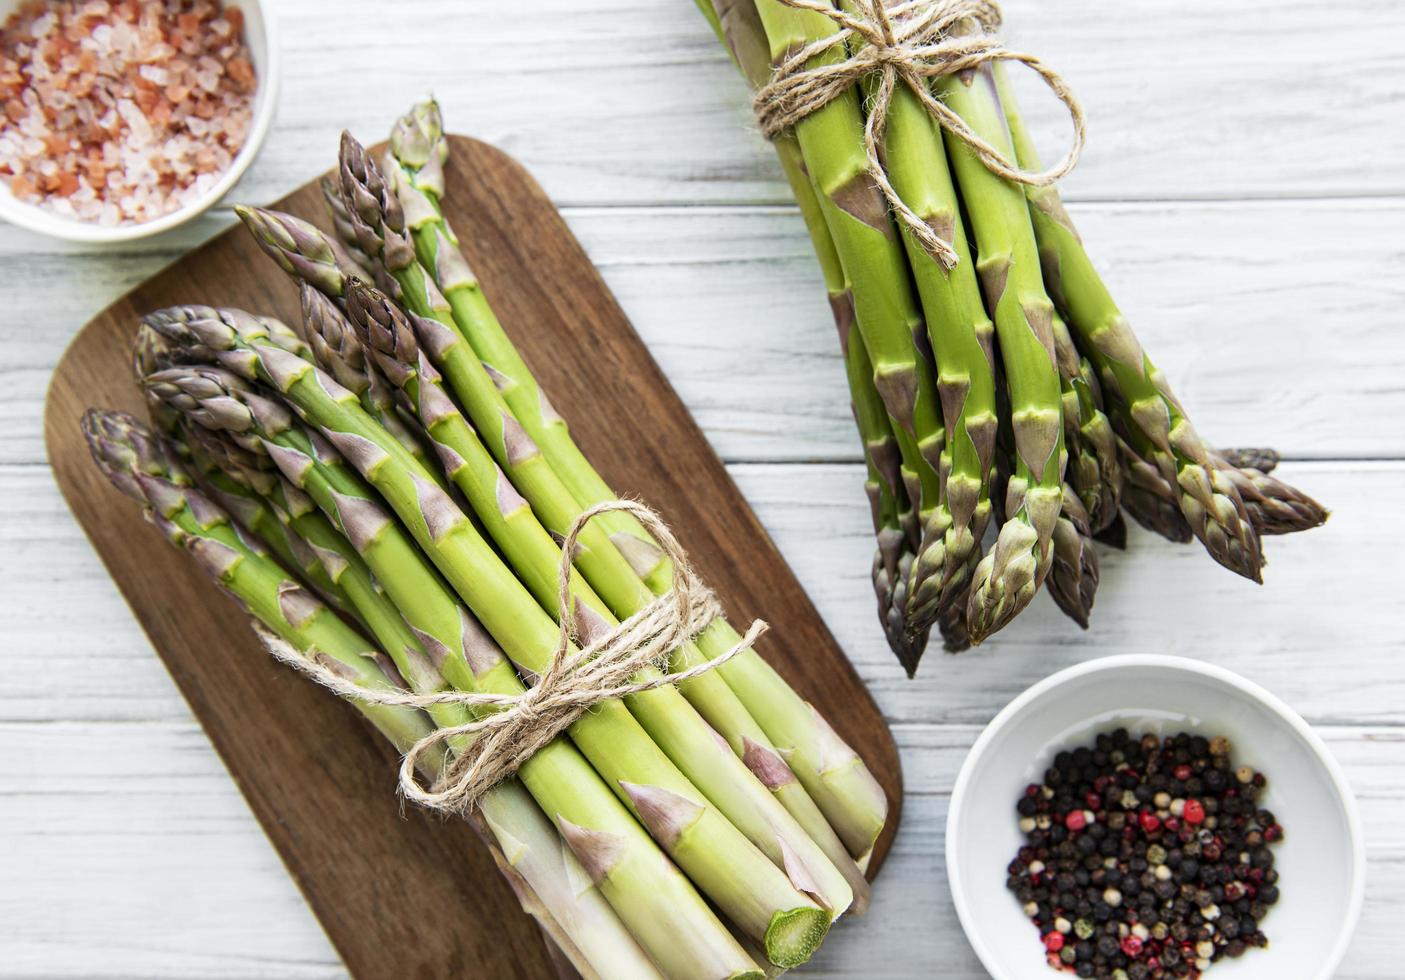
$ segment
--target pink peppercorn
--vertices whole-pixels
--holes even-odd
[[[1062,949],[1065,940],[1063,934],[1055,930],[1048,933],[1043,937],[1043,942],[1049,952],[1057,952]]]
[[[1139,821],[1142,828],[1145,833],[1150,834],[1155,832],[1161,827],[1161,822],[1155,814],[1149,811],[1143,811],[1139,817]]]
[[[1191,766],[1182,764],[1176,767],[1173,771],[1174,778],[1181,781],[1185,781],[1191,778],[1192,774]]]
[[[1065,818],[1065,824],[1068,830],[1075,832],[1083,830],[1087,824],[1086,816],[1083,811],[1075,810],[1069,813]]]
[[[1203,804],[1199,800],[1193,799],[1186,800],[1182,816],[1186,822],[1193,825],[1201,824],[1205,820],[1206,814]]]
[[[1135,935],[1130,934],[1122,938],[1121,943],[1121,948],[1124,954],[1131,958],[1136,958],[1142,952],[1143,944],[1142,940]]]

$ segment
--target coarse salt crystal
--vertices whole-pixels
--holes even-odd
[[[115,7],[107,0],[33,0],[10,17],[0,29],[0,84],[9,91],[0,120],[0,175],[14,194],[72,217],[107,224],[150,220],[202,195],[231,164],[249,132],[256,81],[242,36],[243,13],[206,0],[129,0]]]

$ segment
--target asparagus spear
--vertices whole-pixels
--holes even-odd
[[[147,386],[196,419],[268,453],[287,478],[309,494],[339,527],[380,581],[438,667],[461,690],[508,695],[522,694],[522,684],[492,639],[463,608],[405,530],[383,511],[378,496],[346,468],[333,447],[294,424],[287,411],[222,370],[196,367],[149,377]],[[598,886],[655,959],[671,974],[716,977],[746,974],[745,961],[689,883],[661,853],[570,744],[558,739],[535,754],[517,774],[558,825]],[[618,774],[614,764],[604,765],[592,757],[603,773]],[[623,729],[621,748],[630,746],[629,731]],[[663,915],[651,905],[662,902],[670,912]],[[599,736],[582,744],[604,746]]]
[[[172,349],[158,333],[141,325],[133,341],[130,368],[138,387],[145,376],[172,364]],[[180,432],[182,424],[180,414],[166,406],[159,398],[144,392],[147,412],[153,427],[163,436],[172,437]]]
[[[1227,477],[1238,490],[1254,528],[1260,535],[1277,535],[1293,533],[1319,526],[1326,521],[1329,511],[1318,502],[1253,465],[1237,465],[1221,452],[1210,451],[1209,456],[1216,469]],[[1263,461],[1275,466],[1277,461],[1275,453],[1271,459],[1248,458],[1247,463]]]
[[[172,342],[268,385],[291,404],[378,489],[422,549],[521,669],[541,675],[556,645],[556,627],[451,499],[421,472],[412,457],[360,409],[353,396],[313,366],[286,356],[260,339],[258,325],[245,315],[203,308],[173,309],[146,318]],[[806,960],[828,929],[830,914],[799,890],[684,777],[618,700],[599,704],[572,726],[572,736],[655,836],[693,879],[745,931],[764,942],[774,963],[791,966]],[[601,619],[579,603],[573,611],[581,635],[597,636]],[[686,719],[684,701],[673,716],[662,718],[640,711],[663,730],[675,719]],[[714,753],[718,767],[730,754]],[[797,881],[805,877],[792,866]]]
[[[364,626],[353,599],[339,581],[341,568],[335,556],[313,546],[293,527],[290,514],[269,502],[254,486],[255,477],[251,474],[236,478],[232,473],[234,463],[231,458],[237,447],[225,447],[203,437],[205,432],[201,427],[184,425],[178,436],[171,437],[173,445],[187,452],[199,487],[271,550],[285,567],[298,573],[326,603],[351,621]],[[269,483],[268,474],[258,474],[258,483]]]
[[[951,270],[904,226],[902,239],[925,317],[931,345],[936,352],[937,382],[946,435],[940,462],[941,496],[936,508],[929,514],[912,572],[908,615],[914,627],[929,627],[941,610],[963,593],[981,553],[981,541],[990,515],[989,480],[997,428],[992,347],[993,324],[986,312],[971,261],[966,233],[941,136],[917,96],[900,81],[894,88],[887,111],[882,154],[888,176],[902,201],[943,240],[951,242],[958,262]],[[880,81],[875,73],[865,83],[870,98],[876,95]],[[851,14],[863,15],[853,0],[843,0],[841,7]]]
[[[927,631],[909,629],[907,618],[908,585],[914,556],[901,526],[900,511],[911,508],[898,474],[899,462],[896,444],[883,405],[872,383],[872,368],[860,337],[853,331],[850,307],[836,304],[836,318],[850,386],[852,408],[864,446],[868,477],[865,485],[870,501],[877,543],[871,574],[878,602],[880,620],[890,647],[911,678],[927,645]]]
[[[1121,512],[1117,512],[1106,528],[1095,533],[1094,538],[1101,543],[1105,544],[1118,550],[1126,550],[1127,540],[1127,527]]]
[[[965,620],[966,597],[962,596],[939,615],[938,624],[945,651],[950,654],[960,653],[970,648],[971,644]]]
[[[406,208],[417,250],[446,298],[455,326],[466,335],[513,413],[581,506],[615,500],[615,495],[576,446],[563,419],[551,407],[457,253],[457,245],[438,208],[443,193],[442,164],[449,151],[433,101],[418,106],[398,124],[390,142],[398,171],[396,187],[412,201]],[[802,786],[794,786],[784,774],[785,767],[761,733],[736,732],[705,710],[705,714],[746,761],[762,763],[773,778],[783,777],[779,792],[786,807],[835,864],[843,869],[856,893],[855,909],[865,902],[866,885],[853,874],[809,797],[813,797],[856,855],[866,853],[883,822],[886,800],[861,763],[755,653],[749,650],[718,669],[764,732],[784,751]],[[671,587],[672,569],[662,552],[632,515],[614,511],[596,518],[656,595]],[[706,656],[714,657],[731,648],[740,637],[723,621],[711,625],[698,640]],[[817,204],[806,215],[822,259],[832,251]],[[798,152],[787,171],[808,191],[808,181],[798,169]]]
[[[357,338],[337,306],[321,292],[305,283],[300,283],[300,296],[305,336],[313,361],[326,370],[342,385],[357,394],[363,407],[427,468],[433,469],[422,432],[406,422],[397,411],[392,388],[381,372],[368,362]]]
[[[792,793],[803,797],[803,788],[789,775],[757,725],[720,677],[708,672],[679,685],[681,693],[729,743],[745,746],[744,753],[729,758],[719,770],[702,716],[686,726],[690,712],[659,697],[649,698],[672,717],[666,730],[644,722],[681,768],[762,851],[783,867],[797,860],[808,869],[829,907],[846,909],[854,897],[846,878],[866,893],[867,883],[846,853],[836,855],[850,871],[845,875],[797,823],[781,799]],[[558,596],[555,569],[560,560],[559,549],[522,498],[517,496],[509,513],[503,502],[508,481],[441,386],[440,378],[420,349],[410,321],[384,294],[363,282],[351,283],[346,303],[367,347],[405,395],[407,403],[427,429],[453,481],[472,504],[479,519],[542,604],[552,608]],[[603,534],[589,539],[583,534],[575,562],[610,604],[605,605],[583,584],[578,591],[578,600],[592,604],[602,620],[614,626],[614,615],[628,616],[646,606],[654,596]],[[564,534],[581,512],[565,489],[543,495],[541,484],[531,499],[537,514],[556,523]],[[703,662],[703,657],[690,642],[675,652],[670,665],[680,672]],[[742,758],[760,753],[772,761],[749,771]],[[701,746],[707,754],[699,761],[695,750]]]
[[[582,507],[615,499],[615,495],[576,446],[563,419],[554,412],[462,262],[456,260],[452,232],[434,222],[443,192],[441,164],[448,152],[436,106],[432,101],[419,105],[398,124],[391,143],[401,173],[397,187],[410,183],[418,197],[408,210],[416,219],[411,234],[448,299],[455,325],[467,336],[478,356],[492,368],[492,377],[510,408]],[[778,793],[789,810],[838,867],[844,868],[856,893],[855,909],[861,908],[867,887],[853,876],[807,797],[813,797],[856,856],[866,853],[883,822],[887,801],[860,762],[754,651],[749,650],[718,669],[799,776],[802,787],[793,787],[786,779]],[[631,515],[615,511],[596,518],[656,595],[671,588],[672,567],[644,529]],[[773,776],[785,770],[765,739],[753,734],[743,738],[718,725],[735,750],[749,761],[763,762]],[[714,657],[731,648],[740,638],[726,622],[716,622],[698,639],[705,656]],[[805,212],[822,260],[832,250],[817,205]],[[806,177],[799,171],[798,151],[787,170],[814,199]]]
[[[1062,504],[1063,440],[1059,378],[1054,362],[1053,309],[1039,274],[1038,254],[1023,195],[1017,187],[989,171],[973,150],[958,138],[946,134],[948,153],[971,224],[987,303],[993,312],[1010,402],[1016,464],[1009,483],[1005,508],[1009,518],[999,532],[994,551],[984,557],[975,571],[966,613],[971,641],[978,643],[1006,624],[1026,606],[1046,576],[1052,560],[1051,540]],[[986,142],[1008,156],[1013,154],[989,66],[937,80],[937,94]]]
[[[1045,279],[1067,317],[1081,351],[1091,359],[1101,376],[1106,399],[1123,403],[1128,421],[1149,443],[1151,455],[1147,457],[1177,491],[1179,507],[1191,529],[1216,561],[1253,581],[1260,582],[1263,559],[1258,538],[1235,483],[1214,464],[1181,405],[1132,332],[1091,261],[1053,185],[1025,190],[1045,269]],[[996,73],[1001,80],[999,96],[1021,167],[1038,167],[1037,154],[1022,121],[1013,92],[1002,70]]]
[[[1099,579],[1098,558],[1092,543],[1094,533],[1117,515],[1122,477],[1117,458],[1115,437],[1111,425],[1099,405],[1101,395],[1086,359],[1081,359],[1062,319],[1055,314],[1052,326],[1056,364],[1061,384],[1061,411],[1066,452],[1065,479],[1060,515],[1052,539],[1054,552],[1048,580],[1048,592],[1056,605],[1086,631]]]
[[[865,854],[882,826],[886,807],[885,797],[860,760],[757,654],[749,650],[718,669],[797,772],[803,785],[855,855]],[[287,215],[242,209],[240,213],[261,244],[286,270],[338,298],[344,293],[346,280],[323,243],[308,239],[317,231]],[[401,269],[411,307],[432,312],[440,324],[452,319],[434,284],[417,264],[406,262]],[[707,657],[720,655],[741,639],[729,625],[720,621],[710,626],[698,640]],[[470,384],[479,366],[464,350],[453,354],[460,381]],[[368,228],[363,231],[374,241],[382,241],[382,233]],[[393,233],[391,237],[403,245],[403,238]],[[813,829],[812,836],[820,837],[820,828]],[[635,547],[633,557],[643,552]]]
[[[1219,449],[1218,454],[1231,465],[1237,468],[1254,469],[1266,474],[1271,473],[1277,466],[1280,461],[1280,455],[1275,449],[1264,447],[1246,448]]]
[[[228,515],[194,489],[180,467],[136,420],[122,413],[90,411],[82,423],[96,461],[113,484],[145,505],[149,519],[175,543],[195,554],[225,588],[244,604],[268,632],[263,637],[286,660],[335,664],[338,672],[358,685],[378,690],[401,686],[405,672],[396,669],[257,550],[257,544],[232,531]],[[596,975],[652,978],[660,976],[594,889],[580,886],[587,879],[550,824],[514,780],[504,783],[483,799],[482,813],[500,848],[511,848],[512,882],[526,909],[541,918],[545,916],[584,958],[578,964]],[[422,713],[414,709],[355,701],[356,705],[402,752],[427,735],[431,727]],[[433,776],[443,757],[430,753],[420,756]],[[368,621],[375,618],[371,607],[365,608]],[[414,642],[402,632],[397,639]]]
[[[498,786],[480,808],[493,859],[525,910],[536,919],[550,939],[559,947],[585,980],[664,980],[664,975],[622,923],[580,861],[520,783],[514,780]]]
[[[370,280],[374,279],[376,264],[360,247],[355,238],[337,182],[331,175],[325,175],[317,181],[335,233],[329,245],[337,259],[337,264],[350,274],[358,275]]]
[[[136,418],[121,412],[89,410],[81,423],[94,461],[116,488],[143,505],[145,518],[174,544],[186,550],[228,591],[238,599],[251,614],[286,641],[309,651],[313,659],[335,665],[352,682],[375,690],[398,686],[399,678],[385,674],[370,645],[306,589],[291,579],[254,540],[242,536],[234,527],[227,513],[197,489],[173,456]],[[431,725],[421,712],[367,702],[356,702],[359,709],[389,740],[410,745],[429,733]]]
[[[1066,483],[1063,490],[1063,506],[1053,534],[1053,561],[1047,581],[1050,596],[1059,608],[1082,628],[1087,629],[1099,579],[1099,564],[1092,542],[1090,519],[1075,491]]]
[[[516,779],[499,784],[482,799],[479,811],[470,817],[488,845],[498,866],[522,905],[585,977],[661,977],[639,945],[621,923],[574,854]],[[318,555],[353,604],[357,619],[367,625],[380,648],[371,655],[388,675],[401,677],[415,693],[423,695],[445,692],[450,686],[430,660],[420,641],[382,590],[355,549],[326,519],[309,497],[276,477],[240,467],[238,476],[261,488],[305,547]],[[439,728],[465,725],[472,716],[462,705],[440,702],[425,709]],[[234,455],[243,452],[231,444]]]
[[[1099,578],[1099,568],[1095,551],[1092,547],[1088,516],[1071,485],[1064,483],[1060,511],[1052,539],[1053,555],[1047,582],[1050,597],[1063,612],[1086,630]],[[1017,464],[1013,433],[1008,411],[1002,411],[1002,423],[998,437],[992,489],[996,519],[1003,524],[1007,520],[1003,503],[1009,499],[1007,489]],[[948,652],[958,652],[966,646],[964,633],[958,628],[947,641]]]
[[[853,334],[854,314],[852,293],[803,162],[795,135],[783,132],[772,141],[810,235],[825,280],[851,392],[851,406],[863,445],[867,477],[864,488],[869,498],[877,543],[871,572],[881,623],[891,649],[911,676],[927,642],[925,633],[908,638],[905,611],[913,555],[908,538],[917,539],[916,510],[907,500],[900,474],[900,457],[885,408],[872,381],[872,365],[861,339]],[[698,8],[753,89],[765,84],[772,72],[767,42],[752,0],[695,0]]]
[[[410,209],[420,241],[434,231],[433,275],[405,249],[409,228],[397,197],[389,192],[382,175],[353,138],[344,134],[341,173],[344,198],[364,246],[378,256],[397,283],[430,355],[444,373],[450,389],[461,400],[495,458],[549,528],[560,536],[583,510],[505,400],[503,375],[484,363],[462,338],[461,327],[488,323],[505,344],[506,339],[438,213],[436,202],[421,194]],[[818,877],[832,908],[845,908],[856,894],[860,908],[866,900],[867,883],[831,833],[802,786],[796,782],[758,724],[720,676],[705,675],[686,685],[683,693],[775,794],[790,816],[750,814],[722,803],[724,811],[775,861],[784,857],[775,851],[783,837]],[[630,615],[653,597],[631,560],[639,553],[638,538],[615,539],[628,550],[620,552],[598,527],[588,527],[581,538],[583,549],[577,560],[590,583],[605,597],[616,615]],[[543,571],[536,588],[540,602],[554,602],[555,591],[546,564],[538,559],[534,566]],[[685,646],[676,667],[685,668],[703,660],[697,651]],[[836,867],[849,884],[841,887],[829,870]],[[531,562],[519,563],[532,584]],[[541,405],[539,399],[533,405],[540,427]],[[825,855],[812,854],[816,842]],[[722,802],[730,797],[710,794]]]
[[[1086,515],[1089,533],[1104,529],[1116,515],[1120,502],[1122,475],[1117,456],[1116,439],[1111,424],[1103,410],[1101,390],[1091,365],[1078,351],[1062,318],[1056,315],[1053,320],[1056,362],[1060,376],[1065,443],[1069,457],[1066,469],[1067,482],[1073,488]]]
[[[939,405],[931,367],[920,354],[917,335],[926,333],[909,281],[907,261],[884,198],[870,175],[863,145],[864,126],[857,93],[846,93],[798,124],[794,131],[836,249],[853,289],[856,322],[874,366],[874,380],[890,416],[902,456],[906,491],[924,519],[940,499],[939,471],[943,437]],[[833,22],[818,13],[789,8],[769,0],[757,0],[757,11],[774,61],[781,61],[792,51],[838,32]],[[843,56],[834,49],[814,59],[815,63],[832,63]]]
[[[909,629],[906,613],[908,584],[914,558],[909,538],[903,529],[903,516],[915,513],[899,476],[900,463],[897,446],[884,406],[872,381],[872,366],[861,338],[853,330],[853,314],[850,296],[846,292],[830,296],[851,392],[851,406],[862,441],[867,472],[865,489],[869,498],[877,541],[871,575],[878,603],[879,618],[889,645],[911,678],[928,641],[926,631]]]
[[[619,920],[576,857],[518,781],[510,779],[485,795],[478,815],[495,860],[521,902],[586,976],[656,978],[661,976]],[[333,527],[309,496],[250,460],[266,460],[229,443],[223,460],[227,475],[261,492],[285,519],[294,536],[319,557],[353,605],[358,619],[366,624],[381,649],[371,655],[379,661],[389,652],[393,664],[382,663],[382,669],[403,678],[416,694],[438,694],[451,687],[429,657],[427,651],[352,544]],[[464,725],[473,717],[463,705],[440,702],[425,709],[437,726],[446,728]],[[220,441],[211,430],[200,429],[208,443]],[[496,661],[510,675],[500,655]]]
[[[202,484],[204,491],[237,520],[240,525],[262,541],[287,568],[298,569],[326,602],[345,615],[354,615],[349,598],[337,586],[325,569],[316,554],[301,546],[301,542],[285,528],[272,508],[247,486],[233,479],[218,466],[215,457],[224,451],[219,445],[206,446],[198,436],[199,430],[191,432],[179,415],[154,396],[147,395],[147,410],[153,424],[169,441],[166,446],[181,454],[181,459],[192,467]],[[139,329],[133,345],[132,370],[137,381],[171,363],[171,351],[158,334],[144,327]]]
[[[1236,454],[1234,450],[1217,452],[1212,450],[1207,455],[1218,474],[1236,488],[1243,502],[1245,512],[1256,532],[1261,535],[1281,535],[1310,529],[1324,523],[1330,512],[1315,500],[1272,476],[1251,466],[1237,466],[1224,453]],[[1138,497],[1126,502],[1129,510],[1140,523],[1174,541],[1187,542],[1194,536],[1190,526],[1181,515],[1178,495],[1149,458],[1155,451],[1148,446],[1149,441],[1130,425],[1126,425],[1129,437],[1119,448],[1129,480],[1137,481]],[[1247,462],[1265,462],[1276,466],[1277,454],[1270,450],[1253,450],[1256,455],[1244,457]]]
[[[320,320],[318,331],[310,332],[307,341],[318,345],[313,349],[303,344],[296,348],[284,343],[296,355],[323,363],[341,385],[355,392],[366,409],[432,472],[425,447],[418,435],[395,413],[394,400],[384,379],[368,367],[351,330],[337,329],[344,322],[333,304],[320,302],[315,290],[302,290],[304,320]],[[329,283],[338,285],[361,268],[342,259],[338,244],[310,223],[289,215],[278,215],[279,220],[269,220],[261,210],[236,207],[236,212],[253,231],[259,244],[283,269],[301,282],[310,282],[325,292]],[[283,325],[274,320],[275,329]]]
[[[1175,543],[1189,543],[1195,536],[1179,506],[1177,493],[1163,477],[1160,471],[1129,445],[1126,439],[1119,437],[1117,441],[1119,456],[1125,478],[1121,501],[1128,514],[1145,528]]]

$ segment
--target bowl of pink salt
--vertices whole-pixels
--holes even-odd
[[[272,120],[279,75],[278,48],[269,3],[237,0],[0,0],[0,219],[58,238],[91,243],[121,242],[154,235],[191,220],[219,201],[243,174],[255,156]]]

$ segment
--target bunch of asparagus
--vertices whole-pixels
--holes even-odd
[[[333,235],[287,213],[241,207],[239,214],[264,251],[299,284],[302,318],[296,325],[238,310],[185,305],[148,314],[137,333],[133,362],[153,427],[121,413],[92,410],[83,422],[95,460],[114,485],[142,504],[149,519],[246,607],[274,654],[293,663],[315,664],[367,690],[516,694],[549,667],[563,616],[586,643],[672,587],[672,563],[628,512],[605,512],[586,524],[574,553],[568,608],[558,601],[559,542],[587,507],[616,498],[576,445],[496,317],[443,215],[447,144],[436,104],[425,101],[397,122],[385,160],[375,161],[350,135],[343,136],[337,179],[324,185]],[[528,911],[584,977],[765,977],[807,961],[841,913],[867,905],[864,866],[886,819],[886,797],[855,752],[755,651],[749,650],[689,679],[597,704],[483,799],[473,816]],[[423,708],[353,701],[369,720],[402,751],[434,730],[462,727],[481,710],[447,698]],[[669,654],[675,673],[720,656],[740,639],[721,619]],[[430,781],[466,745],[459,735],[420,760]]]
[[[1012,621],[1044,584],[1058,607],[1086,629],[1099,578],[1094,539],[1121,548],[1126,541],[1122,513],[1178,543],[1197,538],[1216,561],[1247,578],[1261,582],[1261,536],[1305,530],[1325,521],[1326,509],[1270,475],[1272,454],[1216,452],[1200,441],[1184,407],[1137,340],[1097,272],[1053,186],[1025,187],[992,173],[969,145],[939,126],[914,91],[898,82],[888,103],[880,148],[886,178],[903,203],[955,250],[957,262],[950,268],[891,213],[870,169],[864,141],[877,70],[864,91],[850,89],[772,140],[812,238],[836,320],[864,454],[878,546],[872,569],[881,622],[890,645],[911,676],[936,624],[952,652],[982,641]],[[771,82],[775,64],[835,36],[842,27],[824,13],[773,0],[695,0],[753,89]],[[991,147],[1028,172],[1041,168],[1000,61],[931,80],[931,92]],[[814,54],[806,68],[833,68],[847,53],[843,44]],[[836,0],[839,10],[861,17],[867,12],[851,0]],[[953,33],[973,32],[978,25],[960,21]],[[890,16],[921,14],[910,4]]]

